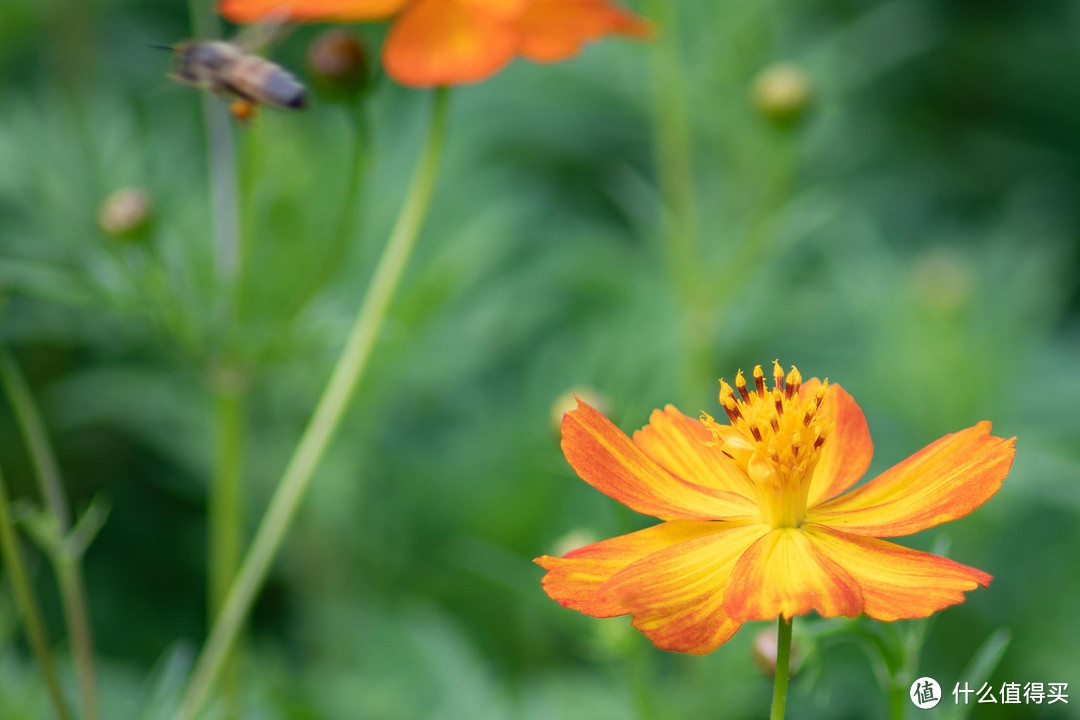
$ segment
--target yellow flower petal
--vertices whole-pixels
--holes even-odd
[[[723,608],[735,620],[770,620],[782,614],[786,620],[815,610],[824,617],[846,616],[853,617],[861,611],[862,599],[859,587],[851,575],[817,548],[800,529],[793,528],[778,528],[759,539],[740,557],[733,571],[723,599]]]
[[[803,531],[817,548],[845,569],[860,587],[863,601],[863,612],[873,618],[885,621],[924,617],[964,600],[964,592],[973,590],[978,586],[987,587],[992,578],[989,574],[938,556],[913,550],[886,541],[842,533],[822,526],[805,525]]]
[[[710,431],[699,420],[684,415],[671,404],[663,410],[654,410],[648,425],[633,434],[633,442],[659,464],[678,477],[704,487],[730,492],[739,497],[731,499],[737,506],[732,508],[731,515],[745,515],[755,517],[759,515],[750,480],[719,447]]]
[[[873,452],[873,448],[865,416],[853,398],[838,384],[829,384],[820,412],[831,430],[823,447],[816,467],[813,473],[807,499],[807,507],[812,507],[845,491],[862,478],[870,464]],[[801,394],[811,396],[816,392],[821,383],[814,377],[802,386]]]
[[[908,535],[966,515],[984,503],[999,489],[1011,465],[1015,450],[1014,439],[1007,440],[990,435],[991,423],[982,422],[974,427],[941,438],[864,485],[808,511],[806,520],[858,535],[888,537]]]
[[[578,408],[564,416],[562,427],[562,448],[567,459],[583,480],[635,511],[665,519],[690,519],[707,520],[725,518],[745,511],[745,499],[728,492],[707,488],[681,479],[666,470],[647,455],[610,421],[585,403],[579,401]]]
[[[633,625],[647,636],[658,648],[696,654],[708,653],[724,643],[737,631],[742,623],[729,617],[723,606],[724,589],[728,583],[732,569],[740,555],[757,539],[769,531],[768,526],[761,524],[713,523],[719,530],[699,538],[680,543],[646,556],[616,573],[597,592],[609,602],[618,604],[633,615]]]
[[[533,561],[550,571],[543,578],[543,587],[549,596],[564,606],[595,617],[610,617],[629,613],[617,600],[609,595],[604,597],[598,595],[597,590],[616,573],[639,559],[675,544],[724,530],[726,526],[721,523],[693,521],[673,521],[661,523],[646,529],[593,544],[571,551],[563,557],[542,556]]]

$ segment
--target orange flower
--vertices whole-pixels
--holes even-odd
[[[384,44],[383,62],[388,74],[402,84],[421,87],[440,86],[477,82],[497,73],[518,54],[540,62],[557,62],[575,55],[584,43],[612,33],[641,37],[649,33],[648,23],[612,5],[609,0],[221,0],[221,13],[233,22],[251,22],[275,13],[283,13],[293,21],[367,21],[396,17]]]
[[[754,369],[755,387],[750,389],[740,371],[734,388],[721,380],[720,401],[731,423],[722,425],[703,412],[700,422],[669,406],[652,414],[649,424],[630,439],[598,412],[582,402],[562,419],[562,447],[569,462],[585,481],[634,510],[663,519],[659,525],[574,550],[561,558],[542,556],[535,561],[549,571],[542,580],[545,592],[562,605],[599,618],[631,614],[635,625],[659,648],[698,654],[710,652],[729,639],[745,621],[792,617],[816,611],[823,617],[867,615],[885,621],[926,616],[964,600],[964,592],[990,583],[991,575],[944,558],[906,548],[877,538],[907,535],[967,515],[997,492],[1012,463],[1015,442],[992,436],[989,421],[943,437],[867,483],[848,492],[870,465],[872,446],[865,419],[853,398],[838,385],[813,379],[803,384],[796,368],[787,375],[774,363],[775,387],[768,389],[760,365]]]

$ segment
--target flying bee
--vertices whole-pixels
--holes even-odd
[[[301,109],[306,105],[307,93],[305,86],[292,74],[280,66],[252,53],[270,39],[266,26],[253,26],[233,42],[223,40],[183,41],[169,48],[174,52],[175,70],[169,77],[184,85],[232,99],[231,112],[242,122],[249,120],[259,104],[282,109]]]

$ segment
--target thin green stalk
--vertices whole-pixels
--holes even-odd
[[[71,517],[59,469],[41,418],[28,385],[11,352],[4,346],[0,346],[0,381],[8,397],[16,418],[28,447],[29,453],[45,506],[56,521],[62,533],[66,533],[71,523]]]
[[[683,67],[677,3],[670,0],[646,0],[646,11],[662,30],[651,51],[651,71],[656,160],[660,193],[664,206],[665,223],[664,238],[672,284],[680,310],[683,342],[686,348],[684,381],[689,389],[696,386],[700,377],[711,376],[709,350],[712,333],[709,328],[711,310],[703,296],[705,281],[701,269],[701,235],[696,195],[696,181],[693,163],[693,144]]]
[[[71,528],[71,516],[58,465],[41,416],[28,385],[13,356],[6,347],[0,346],[0,382],[8,396],[18,424],[25,439],[46,508],[56,524],[61,544],[48,553],[55,572],[62,601],[65,622],[69,633],[79,682],[81,715],[84,720],[97,720],[99,715],[94,646],[82,567],[82,548],[76,553],[69,552],[66,540]]]
[[[447,95],[445,88],[436,92],[428,140],[401,210],[337,363],[277,488],[196,665],[189,685],[174,720],[194,720],[206,701],[221,672],[224,660],[235,640],[290,526],[301,501],[366,367],[383,321],[416,241],[428,208],[442,146],[446,119]]]
[[[640,638],[635,637],[634,647],[627,662],[631,665],[631,675],[638,720],[655,720],[657,716],[656,705],[653,688],[652,666],[651,662],[652,654],[646,650],[644,642],[640,642]]]
[[[656,130],[656,156],[661,194],[667,207],[668,239],[674,273],[680,289],[692,298],[698,289],[698,272],[700,235],[696,197],[692,146],[685,85],[680,56],[681,51],[676,4],[666,0],[647,0],[646,11],[662,29],[661,35],[652,47],[652,77],[654,122]]]
[[[208,145],[207,149],[210,172],[210,194],[212,203],[215,255],[215,265],[219,282],[228,287],[232,285],[240,262],[240,244],[238,187],[236,153],[230,117],[226,107],[220,99],[208,93],[203,93],[202,100]],[[195,37],[202,39],[219,37],[221,25],[214,10],[214,0],[189,0],[189,14]]]
[[[889,714],[890,720],[904,720],[908,700],[906,687],[894,682],[889,690]]]
[[[72,720],[64,700],[51,654],[49,642],[38,604],[28,579],[18,546],[18,541],[11,519],[5,481],[0,470],[0,552],[12,583],[16,602],[30,645],[40,667],[58,716],[62,720]]]
[[[792,620],[785,620],[782,615],[778,621],[778,639],[774,690],[770,716],[770,720],[783,720],[785,714],[789,676],[790,655],[792,635]]]
[[[225,598],[239,568],[242,544],[243,509],[242,496],[243,438],[243,392],[229,376],[216,380],[215,401],[216,449],[214,474],[212,478],[208,505],[209,523],[208,554],[208,617],[211,622],[218,617],[224,604]],[[226,659],[223,675],[223,687],[228,707],[226,713],[227,717],[237,717],[239,713],[239,655],[235,648]]]
[[[55,570],[79,680],[81,704],[81,717],[85,720],[97,720],[99,714],[93,641],[90,620],[87,606],[85,581],[82,569],[81,557],[65,552],[61,552],[55,563]]]
[[[225,597],[238,569],[242,538],[242,439],[243,435],[242,390],[234,387],[231,364],[227,358],[219,372],[226,378],[212,377],[215,408],[215,464],[208,495],[209,534],[207,547],[208,581],[208,616],[211,622],[217,619]],[[218,312],[225,329],[225,343],[230,343],[240,322],[245,246],[241,223],[241,196],[237,152],[231,120],[224,102],[209,93],[203,93],[201,98],[206,132],[212,215],[215,268],[218,282]],[[216,14],[214,0],[189,0],[189,13],[194,35],[199,39],[218,38],[221,33],[221,23]],[[239,685],[238,654],[235,649],[224,658],[225,672],[226,717],[236,717],[239,713]],[[231,358],[232,352],[229,347],[224,354]]]

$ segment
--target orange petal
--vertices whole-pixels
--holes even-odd
[[[727,492],[706,488],[675,477],[647,455],[601,413],[579,400],[578,407],[564,416],[562,424],[562,448],[567,459],[582,479],[606,494],[638,512],[666,519],[686,519],[709,520],[724,518],[732,514],[732,508],[744,508],[741,497]]]
[[[617,572],[640,558],[675,544],[723,530],[726,526],[721,522],[673,521],[662,523],[640,531],[613,538],[571,551],[563,557],[542,556],[533,561],[550,571],[543,578],[543,587],[549,596],[565,607],[596,617],[610,617],[629,613],[614,598],[597,596],[597,590]]]
[[[655,410],[651,415],[649,425],[634,433],[633,440],[638,447],[663,467],[680,478],[704,487],[735,494],[729,516],[759,516],[751,481],[717,445],[712,435],[700,421],[684,415],[673,406],[669,405],[663,411]]]
[[[613,6],[606,0],[531,0],[517,22],[517,27],[521,34],[521,54],[533,60],[541,62],[554,62],[566,59],[576,54],[584,43],[612,33],[641,37],[648,37],[651,32],[650,24],[637,16]]]
[[[299,22],[328,20],[354,21],[382,19],[391,16],[402,8],[410,0],[220,0],[220,13],[227,19],[233,22],[254,22],[266,17],[282,13],[286,19]]]
[[[871,462],[873,447],[864,414],[851,396],[838,384],[829,384],[820,411],[823,418],[832,422],[832,428],[823,448],[812,478],[807,499],[807,507],[812,507],[839,494],[853,485],[864,475]],[[821,384],[816,377],[803,385],[800,395],[816,393]]]
[[[819,550],[845,569],[860,587],[863,600],[863,612],[873,618],[885,621],[924,617],[964,600],[964,592],[973,590],[978,586],[987,587],[992,577],[985,572],[930,554],[916,551],[882,540],[845,534],[822,526],[804,525],[803,530]]]
[[[513,58],[517,47],[517,34],[511,25],[496,14],[484,12],[471,6],[467,0],[418,0],[393,25],[385,42],[383,60],[387,73],[402,84],[418,87],[442,86],[478,82],[498,72]]]
[[[512,19],[518,16],[523,12],[525,7],[530,0],[459,0],[471,9],[492,16],[508,19]]]
[[[864,485],[808,511],[807,520],[858,535],[888,537],[908,535],[966,515],[981,505],[998,491],[1011,465],[1015,450],[1014,439],[1007,440],[990,435],[991,423],[983,421],[974,427],[941,438]]]
[[[772,619],[781,614],[787,619],[815,610],[824,617],[848,616],[853,617],[861,611],[862,599],[859,587],[851,575],[817,548],[800,529],[780,528],[770,532],[752,545],[739,559],[733,571],[723,599],[723,607],[731,617],[739,621]]]
[[[605,601],[619,605],[634,616],[633,625],[647,636],[658,648],[696,654],[710,652],[733,636],[742,624],[726,614],[723,604],[724,591],[739,556],[756,540],[769,531],[768,526],[760,524],[714,523],[722,527],[718,532],[677,544],[646,556],[616,573],[597,592]]]

